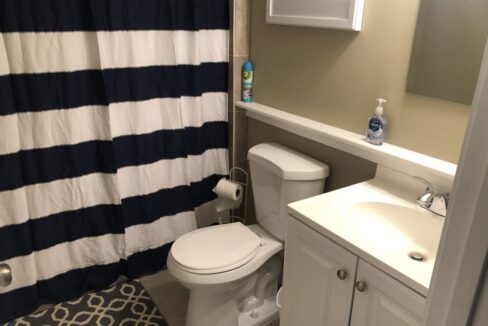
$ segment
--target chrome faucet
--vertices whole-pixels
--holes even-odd
[[[442,192],[437,191],[429,181],[423,178],[417,177],[412,177],[417,181],[423,182],[427,186],[425,191],[417,198],[417,202],[419,206],[441,216],[445,217],[447,214],[447,210],[449,199],[449,194]]]

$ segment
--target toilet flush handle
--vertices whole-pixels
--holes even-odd
[[[6,287],[10,285],[12,281],[12,274],[10,266],[6,264],[0,264],[0,287]]]

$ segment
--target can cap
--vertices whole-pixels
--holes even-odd
[[[244,62],[242,67],[243,71],[252,71],[254,68],[254,66],[252,62],[248,60]]]

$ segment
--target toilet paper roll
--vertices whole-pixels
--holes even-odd
[[[243,199],[243,187],[242,185],[227,179],[223,178],[217,184],[213,191],[215,193],[218,195],[217,208],[217,212],[221,212],[224,211],[238,208],[241,204]]]
[[[223,178],[217,183],[217,184],[213,191],[215,193],[220,197],[227,199],[233,200],[237,200],[242,197],[243,190],[243,186],[237,183],[227,179]]]

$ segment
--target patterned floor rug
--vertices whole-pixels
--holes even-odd
[[[169,326],[145,289],[139,281],[130,281],[128,282],[120,283],[107,289],[97,292],[89,293],[76,300],[62,303],[27,316],[22,317],[4,325],[7,326],[78,326],[78,325],[99,326]]]

